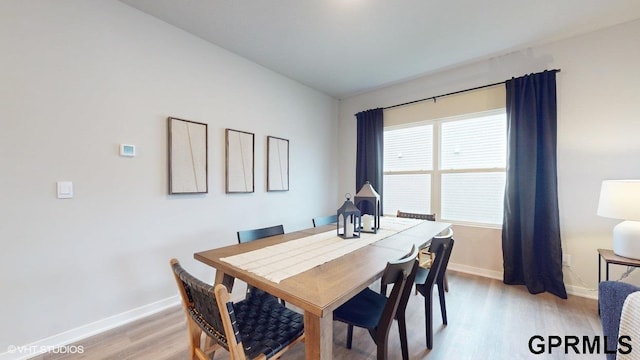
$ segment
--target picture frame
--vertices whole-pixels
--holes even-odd
[[[289,191],[289,140],[273,136],[267,136],[267,191]]]
[[[230,129],[225,130],[226,155],[225,164],[226,182],[225,189],[226,193],[253,193],[255,190],[255,179],[254,172],[255,156],[254,152],[255,146],[255,135],[249,132]]]
[[[173,117],[168,117],[168,144],[169,194],[195,194],[208,193],[208,125],[204,123],[181,119]]]

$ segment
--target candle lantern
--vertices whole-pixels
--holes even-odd
[[[355,206],[361,211],[361,214],[368,214],[364,216],[362,232],[376,233],[380,226],[380,211],[381,213],[380,195],[375,190],[368,180],[366,182],[355,196],[354,201]]]
[[[361,220],[361,212],[350,199],[351,194],[347,193],[345,196],[346,200],[342,206],[337,211],[337,215],[338,219],[337,224],[337,235],[345,239],[354,238],[360,238]]]

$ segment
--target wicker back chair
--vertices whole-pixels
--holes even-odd
[[[437,215],[433,214],[413,213],[400,211],[401,210],[397,210],[397,212],[396,216],[400,218],[408,218],[426,220],[430,221],[434,221],[436,220],[436,216]]]
[[[190,360],[209,360],[217,350],[223,348],[229,351],[232,360],[277,358],[296,343],[304,340],[304,328],[302,315],[279,304],[276,298],[258,289],[254,288],[248,298],[237,303],[231,302],[229,293],[224,285],[219,284],[214,287],[199,280],[184,270],[176,259],[172,259],[170,263],[182,300],[186,316],[190,342]],[[207,336],[205,346],[201,346],[201,336],[203,332]]]

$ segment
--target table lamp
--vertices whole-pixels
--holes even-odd
[[[617,255],[633,259],[640,259],[640,180],[605,180],[602,183],[597,214],[604,217],[625,220],[613,228],[613,252]]]

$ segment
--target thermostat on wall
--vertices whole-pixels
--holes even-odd
[[[125,144],[121,144],[120,147],[120,156],[133,157],[135,156],[135,145]]]

